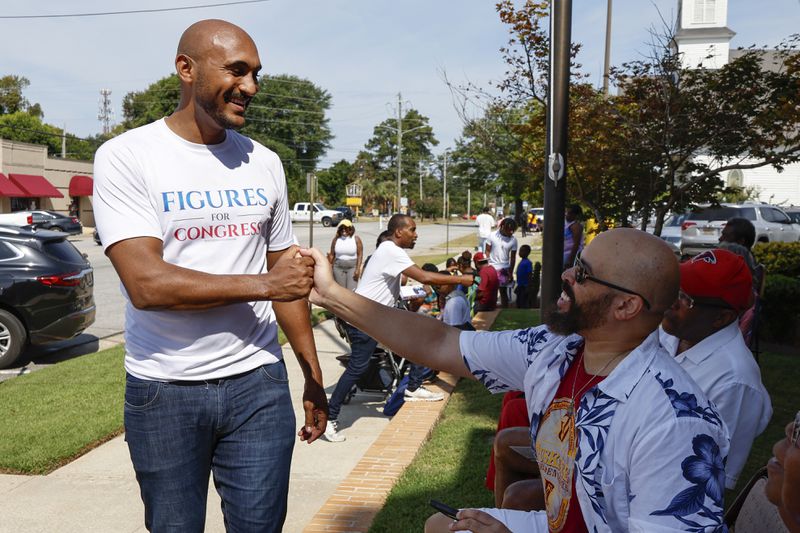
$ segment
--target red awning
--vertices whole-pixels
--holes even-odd
[[[91,177],[82,175],[76,175],[71,178],[69,186],[69,195],[74,197],[77,196],[93,196],[93,180]]]
[[[0,196],[9,197],[25,197],[26,193],[24,192],[7,178],[4,174],[0,173]]]
[[[44,197],[63,198],[63,194],[56,189],[47,179],[42,176],[35,175],[17,174],[9,174],[10,180],[21,189],[26,194],[20,196],[25,197],[34,198],[39,197]]]

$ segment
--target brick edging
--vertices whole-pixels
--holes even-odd
[[[365,533],[382,507],[392,487],[415,457],[435,426],[449,400],[450,396],[458,381],[457,377],[441,372],[436,383],[429,388],[445,393],[445,399],[441,402],[406,402],[384,429],[346,478],[338,485],[331,496],[304,528],[304,533],[336,532],[341,533]],[[489,329],[499,313],[495,311],[479,313],[472,319],[476,329]]]

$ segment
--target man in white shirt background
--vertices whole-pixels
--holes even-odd
[[[417,239],[416,226],[413,218],[407,215],[394,214],[387,223],[388,239],[382,242],[371,256],[364,269],[355,292],[367,299],[388,307],[394,307],[400,295],[401,274],[426,285],[471,285],[475,276],[442,274],[423,270],[412,261],[405,250],[413,248]],[[331,442],[342,442],[346,438],[339,430],[339,416],[342,405],[353,387],[368,368],[370,358],[379,342],[355,326],[345,324],[351,347],[351,354],[345,371],[338,381],[329,401],[329,418],[324,438]],[[422,386],[423,377],[427,370],[423,365],[412,365],[409,374],[409,382],[404,395],[405,401],[441,401],[444,395],[429,390]],[[412,330],[404,333],[413,336]]]
[[[489,212],[489,207],[484,207],[481,214],[476,217],[476,224],[478,227],[478,243],[477,250],[481,252],[485,252],[485,243],[491,234],[495,224],[494,217]]]
[[[486,254],[489,260],[489,265],[497,271],[499,284],[500,304],[503,308],[508,307],[510,296],[510,288],[513,284],[513,274],[516,263],[516,253],[518,246],[518,242],[514,234],[517,224],[511,217],[503,219],[500,223],[498,230],[492,233],[486,242]]]
[[[733,489],[746,461],[754,439],[764,431],[772,415],[771,399],[762,383],[759,368],[743,339],[738,322],[738,315],[750,306],[752,295],[751,274],[743,258],[726,250],[715,249],[704,252],[681,264],[681,290],[677,301],[665,314],[660,333],[661,343],[698,384],[716,406],[727,427],[731,438],[730,451],[726,465],[726,488]]]

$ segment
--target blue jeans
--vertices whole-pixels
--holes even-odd
[[[377,347],[377,341],[358,329],[345,322],[345,328],[351,345],[351,354],[345,371],[340,378],[329,400],[329,419],[337,420],[342,404],[353,387],[369,367],[370,358]]]
[[[128,374],[126,381],[124,416],[126,439],[145,508],[145,527],[152,532],[200,532],[204,530],[209,473],[213,472],[215,486],[221,498],[226,532],[280,532],[286,515],[290,463],[293,449],[295,424],[285,364],[281,361],[237,376],[217,380],[194,382],[162,382],[142,380]]]

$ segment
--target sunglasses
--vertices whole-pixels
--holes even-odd
[[[698,301],[693,298],[680,289],[678,295],[678,299],[680,303],[689,309],[692,309],[695,305],[699,306],[712,307],[734,310],[730,305],[724,303],[708,302],[704,302]]]
[[[800,411],[798,411],[795,417],[789,437],[790,442],[793,446],[800,447],[798,443],[800,440]]]
[[[644,296],[639,293],[593,276],[588,273],[588,269],[581,259],[580,254],[577,254],[573,266],[575,279],[578,284],[582,284],[584,281],[588,280],[622,292],[640,297],[643,301],[646,308],[650,310],[651,306],[648,300]]]

